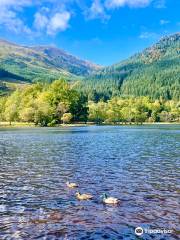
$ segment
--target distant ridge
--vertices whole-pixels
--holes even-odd
[[[21,46],[17,44],[12,43],[1,38],[0,43],[0,69],[16,75],[25,79],[32,82],[41,81],[51,81],[62,77],[65,78],[70,79],[78,77],[85,76],[101,68],[97,65],[80,59],[64,51],[54,47],[50,46],[41,46],[31,47]]]

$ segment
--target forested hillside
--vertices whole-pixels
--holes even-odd
[[[119,63],[103,69],[90,76],[90,77],[83,82],[81,87],[84,91],[88,93],[90,98],[98,100],[99,98],[103,98],[107,99],[113,96],[120,95],[125,97],[130,96],[149,96],[154,99],[158,99],[161,97],[165,99],[180,99],[180,32],[171,36],[165,37],[163,38],[157,43],[151,47],[146,49],[141,53],[135,55],[125,61]]]
[[[82,92],[90,98],[88,99],[98,102],[100,99],[107,100],[113,97],[118,96],[126,98],[131,97],[149,96],[153,100],[161,98],[167,100],[180,100],[180,33],[176,33],[176,34],[162,38],[159,42],[152,46],[126,60],[112,66],[103,68],[99,66],[86,61],[81,60],[69,54],[64,51],[54,47],[36,46],[38,47],[28,47],[20,46],[0,39],[0,94],[8,91],[8,86],[7,81],[18,81],[23,84],[27,82],[31,83],[38,82],[51,82],[57,79],[62,79],[70,80],[73,84],[76,83],[77,90]]]

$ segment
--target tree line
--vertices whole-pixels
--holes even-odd
[[[82,121],[86,122],[88,118],[88,114],[87,99],[84,95],[74,90],[72,86],[63,80],[58,80],[50,84],[43,84],[39,83],[27,86],[23,88],[18,89],[9,96],[0,99],[0,120],[3,121],[14,122],[12,121],[23,122],[32,122],[37,125],[44,126],[53,126],[59,123],[65,123]]]
[[[152,100],[148,97],[126,98],[115,97],[110,100],[106,102],[102,101],[95,103],[91,101],[89,103],[89,120],[98,123],[133,123],[154,122],[180,122],[180,102],[172,100],[167,101],[162,99],[158,100]]]
[[[50,84],[43,84],[39,83],[22,87],[18,89],[8,96],[0,98],[0,121],[13,122],[27,122],[42,126],[54,126],[58,124],[65,123],[87,122],[87,121],[99,124],[105,123],[109,124],[110,123],[116,124],[121,123],[132,123],[155,122],[180,122],[180,102],[176,100],[165,100],[161,98],[157,100],[153,100],[148,97],[127,97],[129,98],[115,97],[107,101],[100,99],[97,101],[88,100],[88,95],[76,90],[76,86],[68,83],[63,80],[57,80]]]

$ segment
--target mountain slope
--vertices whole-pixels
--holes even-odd
[[[130,58],[117,64],[102,69],[95,74],[90,76],[82,85],[84,90],[88,92],[92,89],[94,89],[96,95],[103,96],[103,92],[106,98],[112,97],[110,95],[134,96],[149,96],[155,99],[162,97],[166,99],[172,99],[170,98],[180,99],[180,33],[176,33],[176,34],[162,38],[160,41],[151,47],[144,50],[142,53],[136,54]],[[90,95],[93,95],[92,90]]]
[[[31,49],[38,51],[38,52],[47,57],[47,58],[51,63],[53,65],[57,67],[58,68],[62,68],[71,73],[72,74],[79,76],[84,76],[89,74],[96,70],[100,69],[100,66],[94,64],[88,61],[85,61],[78,58],[68,53],[63,50],[53,47],[38,46],[36,47],[32,47]]]
[[[154,99],[158,99],[161,97],[165,99],[180,99],[180,33],[176,33],[176,34],[162,38],[159,42],[126,60],[108,67],[104,68],[86,61],[81,60],[69,54],[62,50],[52,47],[45,46],[29,47],[20,46],[0,39],[0,87],[1,92],[6,91],[6,81],[16,81],[24,83],[24,82],[49,81],[63,77],[68,80],[80,80],[76,85],[79,90],[84,92],[89,95],[89,99],[95,100],[104,99],[108,99],[112,96],[121,96],[125,97],[130,96],[149,96]]]
[[[29,47],[21,46],[8,42],[4,40],[0,40],[0,69],[4,70],[28,81],[33,81],[31,82],[40,81],[49,81],[63,77],[68,79],[75,78],[78,76],[84,76],[90,73],[99,68],[99,66],[86,61],[81,60],[69,54],[64,51],[54,47],[44,47],[40,46],[34,47]]]

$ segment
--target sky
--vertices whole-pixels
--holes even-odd
[[[15,42],[22,45],[52,45],[63,49],[80,58],[85,59],[104,66],[113,64],[127,58],[135,53],[140,51],[156,42],[163,36],[172,34],[180,31],[180,0],[0,0],[0,38]]]

